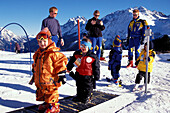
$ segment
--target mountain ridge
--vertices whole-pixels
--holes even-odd
[[[102,30],[103,36],[103,38],[106,39],[105,46],[106,49],[110,48],[110,46],[112,43],[116,35],[120,35],[121,39],[126,39],[127,33],[127,28],[129,23],[132,19],[132,14],[133,10],[138,8],[140,12],[140,18],[146,20],[150,26],[150,27],[154,33],[154,37],[156,38],[160,37],[165,34],[170,35],[170,15],[165,15],[164,13],[153,10],[154,11],[149,10],[142,6],[138,7],[130,8],[128,8],[124,10],[118,10],[114,12],[112,12],[101,18],[105,26],[105,30],[103,32]],[[71,18],[63,25],[61,25],[62,32],[63,38],[65,42],[65,46],[60,48],[63,50],[75,50],[75,48],[78,48],[78,41],[77,43],[78,37],[78,30],[77,21],[79,18],[80,26],[80,32],[82,37],[82,33],[88,33],[85,28],[86,24],[88,20],[84,17],[79,16]],[[30,41],[35,45],[31,45],[31,47],[34,46],[39,46],[34,42],[37,41],[33,38],[34,39]],[[24,44],[27,48],[28,51],[28,44]],[[35,48],[34,50],[31,51],[35,51]]]

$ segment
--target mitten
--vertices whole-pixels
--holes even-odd
[[[69,76],[71,76],[75,81],[76,79],[76,77],[73,71],[72,70],[69,74]]]
[[[144,38],[142,38],[140,42],[141,45],[145,44],[144,43]]]
[[[66,82],[66,78],[65,73],[61,73],[63,74],[58,74],[59,77],[58,82],[58,83],[62,82],[62,84],[65,84]]]
[[[139,64],[140,60],[137,60],[135,63],[136,66]]]
[[[110,66],[108,66],[108,70],[111,70]]]

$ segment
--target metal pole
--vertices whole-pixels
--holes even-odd
[[[151,33],[151,29],[147,29],[145,32],[145,34],[147,37],[147,48],[146,61],[146,69],[145,82],[146,80],[145,87],[145,95],[147,93],[147,89],[148,75],[148,63],[149,49],[149,44]]]
[[[80,50],[80,26],[79,19],[77,20],[78,24],[78,36],[79,48]]]
[[[10,23],[8,24],[1,29],[0,32],[0,34],[2,30],[6,27],[10,25],[15,24],[21,27],[25,33],[26,35],[26,39],[27,37],[29,47],[30,47],[30,42],[26,31],[20,24],[16,23]],[[31,48],[29,48],[30,53],[30,77],[31,75],[31,71],[32,73],[31,68]]]

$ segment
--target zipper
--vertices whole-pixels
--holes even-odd
[[[42,54],[39,59],[39,83],[42,89],[43,89],[42,85],[41,84],[40,79],[41,75],[40,77],[41,73],[41,68],[40,70],[41,65],[40,67],[41,62]]]

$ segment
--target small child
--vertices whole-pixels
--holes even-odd
[[[140,88],[139,87],[140,82],[142,79],[143,76],[144,78],[144,83],[146,83],[145,74],[146,76],[146,63],[147,47],[147,43],[145,43],[144,48],[141,52],[136,62],[135,61],[135,66],[136,64],[137,68],[139,71],[136,77],[135,84],[136,82],[134,89],[133,88],[134,92],[136,90],[142,89]],[[148,64],[148,85],[150,82],[150,73],[152,72],[153,64],[156,53],[157,52],[153,51],[153,44],[150,40],[149,45],[149,49]]]
[[[99,80],[100,74],[100,67],[99,60],[96,54],[95,54],[90,50],[91,46],[91,43],[89,39],[85,38],[86,39],[82,39],[81,44],[81,49],[74,52],[73,56],[71,57],[69,62],[67,66],[68,73],[69,71],[70,73],[70,75],[74,80],[75,78],[77,89],[77,95],[73,99],[74,102],[80,102],[85,104],[89,102],[91,98],[93,89],[94,81]],[[74,66],[74,63],[77,66],[75,74],[73,74],[73,72],[70,72],[71,71]]]
[[[82,34],[83,40],[85,38],[89,38],[87,34],[85,33]]]
[[[111,80],[112,82],[113,80],[114,84],[118,85],[118,79],[120,76],[119,71],[121,67],[122,52],[121,43],[120,37],[121,36],[117,35],[114,40],[113,42],[113,46],[109,54],[109,60],[108,65],[109,63],[108,68],[110,71],[111,69],[111,74],[113,78]]]
[[[38,49],[33,56],[34,62],[32,65],[33,71],[33,76],[29,84],[32,84],[34,81],[37,88],[36,93],[36,100],[39,101],[45,101],[43,104],[39,105],[38,110],[41,111],[45,111],[45,113],[58,113],[60,112],[59,105],[58,100],[59,102],[59,96],[58,89],[61,85],[65,83],[65,79],[64,81],[66,71],[67,59],[65,55],[57,51],[61,50],[60,49],[56,47],[54,42],[52,42],[51,38],[51,34],[47,27],[43,29],[43,30],[38,33],[36,37],[39,47]]]

